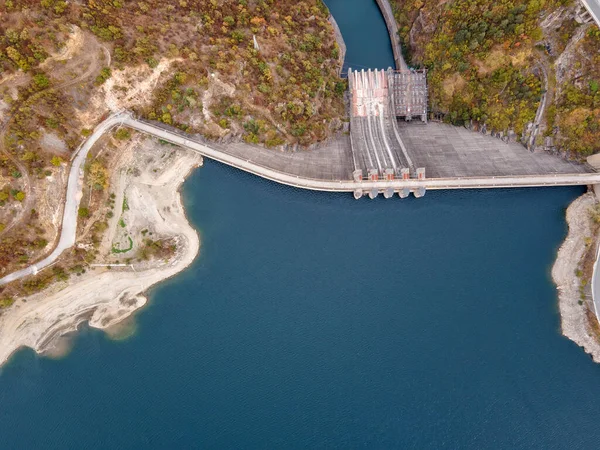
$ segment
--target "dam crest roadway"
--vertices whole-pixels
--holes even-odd
[[[34,274],[55,262],[63,251],[73,246],[76,238],[77,214],[83,190],[84,163],[90,150],[99,138],[116,127],[127,127],[199,153],[203,156],[278,183],[303,189],[334,192],[354,192],[356,197],[368,193],[398,193],[401,198],[411,191],[421,196],[427,189],[468,189],[579,185],[600,184],[600,175],[587,166],[562,159],[546,153],[531,153],[522,146],[461,128],[437,123],[421,124],[410,124],[399,121],[397,130],[402,140],[407,142],[408,157],[405,162],[418,168],[427,166],[428,173],[437,175],[432,177],[419,176],[412,178],[407,176],[407,168],[401,168],[402,178],[355,179],[355,158],[350,143],[350,136],[342,135],[312,150],[289,152],[281,152],[240,142],[225,144],[209,142],[199,135],[194,136],[164,125],[136,119],[131,112],[121,111],[111,115],[98,125],[93,132],[74,154],[68,180],[59,241],[53,251],[44,259],[0,279],[0,285]],[[395,154],[400,163],[403,152]]]
[[[586,165],[569,161],[547,153],[532,153],[518,143],[506,142],[491,136],[440,123],[417,124],[398,121],[397,130],[402,141],[406,143],[407,159],[416,168],[426,168],[427,176],[398,177],[355,178],[356,163],[350,135],[341,135],[313,149],[283,152],[239,142],[225,144],[209,142],[199,135],[193,136],[159,123],[153,123],[136,119],[131,113],[121,112],[106,119],[116,125],[125,126],[197,152],[206,157],[278,183],[309,190],[339,192],[384,192],[390,189],[401,194],[406,189],[412,192],[422,189],[463,189],[584,185],[600,183],[600,175]],[[400,151],[398,159],[405,154]]]

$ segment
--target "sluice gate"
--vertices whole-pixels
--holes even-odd
[[[368,70],[354,71],[349,68],[348,77],[351,97],[350,116],[350,135],[354,167],[353,176],[354,181],[392,181],[396,179],[408,180],[412,178],[425,179],[425,169],[414,166],[407,148],[401,138],[397,121],[399,117],[408,120],[419,117],[424,123],[427,118],[427,92],[425,72],[410,70]],[[371,198],[375,198],[381,191],[386,199],[393,196],[394,191],[387,189],[370,189],[367,193],[357,189],[354,194],[357,199],[367,194]],[[424,190],[414,190],[416,196],[424,196]],[[399,194],[402,199],[409,194],[403,190]]]

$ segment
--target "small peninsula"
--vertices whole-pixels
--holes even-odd
[[[186,175],[202,163],[201,157],[194,153],[181,150],[153,139],[133,139],[114,163],[113,175],[110,181],[115,196],[111,210],[115,212],[107,223],[97,250],[99,256],[93,264],[76,266],[68,279],[56,282],[41,292],[17,301],[8,311],[0,316],[0,364],[6,361],[12,352],[25,345],[41,353],[50,350],[59,336],[72,331],[85,319],[92,327],[104,329],[117,324],[146,303],[145,293],[151,286],[178,273],[190,265],[198,253],[200,243],[197,231],[192,228],[186,219],[179,192]],[[78,259],[75,254],[93,245],[89,240],[94,238],[94,225],[82,228],[77,246],[70,258]]]

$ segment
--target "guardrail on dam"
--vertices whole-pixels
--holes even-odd
[[[558,186],[600,184],[600,173],[546,174],[537,175],[465,177],[459,178],[427,178],[423,176],[411,179],[402,178],[369,180],[358,180],[346,179],[332,180],[316,179],[288,173],[265,166],[250,159],[245,159],[222,150],[218,150],[196,141],[182,132],[174,132],[144,121],[134,119],[130,114],[119,122],[123,125],[197,152],[206,157],[281,184],[309,190],[336,192],[353,192],[357,198],[366,193],[375,198],[379,193],[392,192],[404,197],[411,191],[420,197],[426,190],[453,189],[467,189]]]

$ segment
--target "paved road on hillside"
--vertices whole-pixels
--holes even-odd
[[[67,249],[73,246],[75,242],[79,204],[82,196],[84,170],[83,167],[88,153],[91,148],[102,135],[113,127],[120,124],[129,115],[121,112],[112,115],[100,124],[93,133],[83,144],[76,153],[72,163],[67,185],[67,189],[60,237],[57,245],[53,251],[44,259],[24,269],[12,273],[0,279],[0,285],[37,273],[37,271],[50,265]]]

